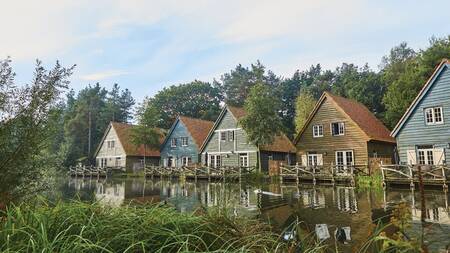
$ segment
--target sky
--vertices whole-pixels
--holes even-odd
[[[195,80],[211,81],[234,68],[238,63],[247,66],[259,60],[277,75],[289,77],[297,70],[304,70],[317,63],[330,70],[344,62],[361,65],[368,63],[372,69],[377,70],[382,56],[387,54],[392,47],[404,41],[416,49],[425,48],[431,36],[442,37],[450,34],[450,1],[362,0],[228,0],[224,1],[168,0],[159,1],[149,0],[83,0],[73,1],[57,0],[23,1],[0,0],[1,12],[0,58],[12,57],[17,83],[28,83],[31,79],[36,58],[42,60],[45,66],[52,67],[58,59],[64,66],[77,65],[71,80],[71,88],[78,90],[88,85],[98,82],[107,87],[117,82],[122,88],[128,88],[138,101],[155,94],[164,87]]]

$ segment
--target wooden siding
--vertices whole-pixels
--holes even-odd
[[[300,163],[301,161],[301,155],[307,154],[307,152],[316,152],[323,155],[323,165],[335,164],[335,151],[352,150],[354,155],[354,163],[359,165],[362,164],[367,164],[368,160],[367,147],[367,138],[363,132],[357,127],[355,123],[347,118],[342,112],[338,110],[332,102],[325,98],[325,99],[308,125],[297,143],[297,158]],[[345,126],[345,134],[342,136],[331,136],[331,122],[344,122]],[[323,137],[313,138],[313,125],[323,125]]]
[[[167,140],[161,150],[161,164],[163,164],[165,160],[169,157],[173,157],[176,159],[176,163],[177,167],[182,167],[182,157],[191,157],[193,165],[199,162],[198,148],[193,138],[189,132],[187,128],[181,120],[177,120],[176,124],[173,129],[172,133],[167,138]],[[188,146],[181,146],[181,137],[188,137]],[[171,147],[171,139],[177,138],[177,147]]]
[[[407,150],[414,150],[417,145],[432,145],[437,148],[444,148],[448,149],[450,141],[450,71],[448,65],[443,69],[421,101],[417,105],[397,135],[397,143],[399,156],[402,163],[407,163]],[[435,106],[442,106],[443,110],[443,114],[444,124],[438,125],[425,125],[424,108],[433,107]],[[450,152],[446,149],[446,161],[450,161]]]
[[[99,159],[104,158],[102,159],[107,158],[106,163],[107,161],[106,167],[116,167],[116,157],[121,157],[120,162],[118,166],[121,167],[125,167],[126,165],[126,156],[124,148],[122,146],[115,130],[113,127],[110,127],[106,136],[103,143],[101,143],[101,146],[98,153],[96,157],[96,160],[97,166],[100,166],[100,162]],[[114,148],[108,148],[107,143],[109,141],[114,141]]]
[[[288,165],[292,165],[295,164],[296,160],[295,158],[295,154],[290,154],[279,152],[272,152],[262,151],[261,154],[261,164],[264,172],[268,172],[269,164],[269,158],[272,157],[272,160],[277,161],[284,162],[282,163]]]
[[[238,162],[238,158],[236,153],[244,151],[249,151],[249,166],[255,166],[257,162],[257,157],[255,152],[258,150],[256,146],[252,144],[248,143],[247,136],[244,130],[239,127],[237,121],[231,113],[227,110],[220,121],[217,125],[217,128],[211,131],[214,131],[211,137],[207,143],[201,156],[202,164],[206,164],[206,158],[205,153],[222,153],[222,164],[225,166],[239,166]],[[220,130],[225,130],[227,129],[236,129],[234,136],[235,141],[220,141],[219,145]],[[234,151],[234,154],[230,153]]]

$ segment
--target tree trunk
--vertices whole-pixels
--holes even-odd
[[[143,167],[145,171],[146,163],[146,144],[144,144],[144,156],[143,161],[144,159],[144,164]]]
[[[259,146],[258,147],[258,169],[260,173],[262,171],[261,160],[261,152]]]

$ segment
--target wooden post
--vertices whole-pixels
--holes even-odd
[[[409,170],[410,174],[410,188],[414,188],[414,180],[413,171],[413,167],[412,165],[408,165]]]
[[[384,171],[383,162],[381,162],[381,166],[380,167],[382,175],[382,187],[385,188],[386,188],[386,181]]]
[[[444,166],[445,167],[446,166],[441,165],[442,174],[443,180],[443,187],[444,191],[448,188],[447,183],[445,172]]]
[[[315,176],[316,176],[315,170],[315,166],[313,164],[312,168],[313,180],[313,185],[316,185],[316,180]]]

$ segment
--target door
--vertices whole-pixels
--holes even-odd
[[[338,172],[339,173],[349,173],[350,171],[349,172],[350,167],[354,165],[354,162],[353,151],[349,150],[345,151],[336,151],[336,164]]]
[[[174,157],[170,156],[172,157],[168,157],[167,163],[167,167],[174,167]]]

